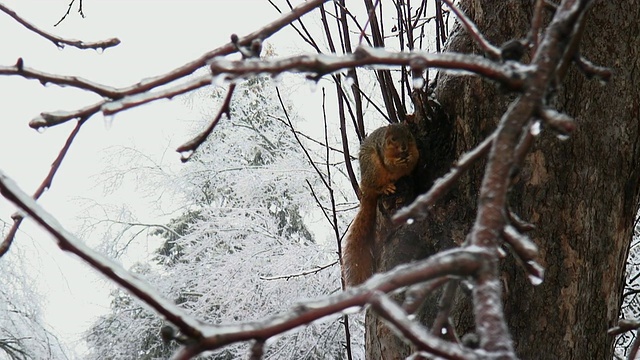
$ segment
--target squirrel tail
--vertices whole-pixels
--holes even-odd
[[[355,286],[360,284],[366,280],[373,274],[374,264],[374,257],[375,227],[377,200],[377,196],[367,196],[363,195],[360,202],[360,207],[345,237],[345,243],[342,250],[343,273],[347,286]]]

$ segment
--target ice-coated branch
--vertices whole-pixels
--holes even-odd
[[[443,277],[429,281],[412,285],[405,291],[405,299],[403,305],[405,311],[411,314],[415,313],[423,303],[427,296],[431,293],[445,284],[452,279],[448,277]]]
[[[443,335],[443,330],[446,330],[446,337],[452,341],[457,340],[456,335],[452,328],[453,328],[450,321],[450,315],[456,293],[460,283],[459,280],[453,280],[446,284],[442,292],[438,305],[438,312],[431,328],[431,334],[435,336]]]
[[[408,314],[396,303],[385,294],[380,292],[374,292],[370,300],[371,305],[376,312],[415,346],[419,349],[442,358],[456,360],[471,360],[480,358],[472,351],[463,347],[458,344],[449,342],[439,338],[430,333],[423,325],[415,321],[410,320]]]
[[[188,345],[177,351],[173,358],[184,360],[189,359],[204,351],[216,349],[232,343],[253,340],[260,340],[265,341],[272,337],[297,327],[327,316],[345,311],[351,308],[364,306],[372,301],[372,297],[376,292],[388,293],[404,287],[414,283],[427,281],[445,276],[457,276],[462,277],[475,276],[488,255],[478,248],[468,249],[456,248],[436,254],[429,258],[410,264],[401,265],[386,273],[378,274],[359,286],[318,300],[302,303],[279,315],[259,321],[239,323],[230,325],[208,326],[203,328],[203,338]]]
[[[579,70],[580,70],[588,77],[595,77],[604,82],[608,82],[613,74],[609,68],[596,65],[587,59],[581,56],[576,56],[574,60]]]
[[[44,112],[30,121],[29,123],[29,127],[38,130],[61,124],[74,119],[88,119],[100,110],[105,101],[104,100],[74,111],[66,111]]]
[[[120,95],[117,89],[109,86],[102,85],[80,77],[72,76],[66,76],[48,73],[30,68],[24,66],[24,60],[20,57],[14,66],[0,66],[0,75],[19,76],[29,79],[33,79],[37,80],[43,85],[49,84],[49,83],[61,86],[68,86],[92,92],[103,97],[114,98],[119,97]]]
[[[92,267],[130,292],[180,329],[182,333],[196,339],[201,336],[201,323],[187,314],[172,302],[166,299],[147,283],[131,274],[122,267],[86,246],[83,242],[68,231],[50,214],[37,204],[35,200],[21,190],[13,180],[0,170],[0,193],[8,200],[12,202],[36,222],[47,230],[57,241],[59,247],[76,255]]]
[[[215,57],[224,56],[237,52],[239,47],[249,47],[255,40],[262,41],[269,37],[298,18],[310,12],[328,0],[310,0],[297,6],[276,20],[243,37],[238,37],[235,42],[230,42],[206,53],[195,59],[167,73],[143,80],[135,84],[120,88],[114,88],[96,83],[79,77],[54,75],[33,69],[24,69],[23,62],[20,58],[15,66],[0,66],[0,75],[17,75],[38,80],[44,83],[51,83],[63,86],[71,86],[90,91],[107,98],[96,104],[74,111],[61,111],[50,113],[44,113],[33,120],[30,126],[36,128],[55,126],[75,118],[83,117],[88,111],[93,111],[92,114],[101,109],[104,104],[109,110],[108,102],[137,94],[141,94],[160,86],[168,85],[177,80],[186,77],[204,66]],[[161,96],[156,98],[143,96],[147,100],[137,105],[164,97],[162,91],[154,94]],[[116,108],[124,105],[119,103],[112,107]],[[123,109],[135,106],[131,104],[122,108]],[[181,88],[178,85],[175,89]],[[136,102],[135,97],[132,103]]]
[[[391,219],[397,224],[412,220],[417,220],[422,219],[426,216],[430,206],[431,206],[451,189],[455,183],[469,168],[473,164],[483,156],[487,154],[496,136],[495,132],[488,137],[474,149],[466,153],[453,165],[451,169],[447,174],[435,181],[430,190],[426,193],[417,197],[411,204],[406,207],[399,210]]]
[[[178,85],[165,89],[153,92],[149,92],[127,96],[115,101],[106,102],[101,108],[102,113],[106,116],[110,116],[122,111],[132,108],[154,101],[162,99],[171,99],[176,96],[183,94],[211,84],[212,79],[211,76],[203,75]]]
[[[195,137],[186,143],[178,147],[176,151],[182,154],[181,161],[187,162],[200,145],[204,143],[215,127],[220,120],[223,114],[227,114],[227,118],[230,118],[230,102],[235,89],[236,84],[231,84],[228,89],[222,105],[215,116],[210,123],[208,127]]]
[[[278,60],[253,60],[232,61],[221,59],[211,60],[210,67],[213,75],[226,74],[230,78],[234,78],[261,73],[278,74],[285,72],[297,72],[309,74],[311,78],[316,80],[325,75],[344,69],[368,66],[408,66],[414,69],[423,70],[429,68],[435,68],[464,71],[477,74],[500,83],[512,90],[518,90],[522,88],[523,80],[528,69],[516,67],[513,63],[505,64],[497,63],[477,55],[449,53],[405,52],[390,51],[380,48],[373,48],[362,45],[357,48],[353,54],[341,55],[328,55],[324,54],[295,56]]]
[[[104,49],[118,45],[120,40],[116,38],[111,38],[106,40],[93,42],[85,42],[80,40],[70,39],[65,39],[48,33],[38,28],[21,17],[14,11],[10,9],[1,3],[0,4],[0,10],[8,15],[29,30],[52,42],[56,47],[62,48],[67,45],[82,49]]]
[[[35,200],[39,199],[47,188],[48,189],[52,186],[53,180],[76,136],[80,130],[85,121],[86,120],[80,120],[69,135],[58,155],[52,164],[49,172],[36,190],[32,197]],[[2,257],[8,250],[23,220],[23,216],[19,214],[15,214],[12,218],[14,222],[0,245],[0,257]]]
[[[567,39],[567,34],[574,34],[582,25],[582,20],[590,2],[586,0],[566,0],[560,5],[543,38],[531,63],[535,70],[528,74],[526,90],[509,107],[500,120],[496,137],[492,144],[488,162],[482,182],[478,202],[478,213],[469,237],[470,246],[483,248],[493,254],[494,260],[486,263],[487,267],[477,279],[473,291],[473,296],[476,330],[481,340],[481,347],[488,351],[503,352],[506,358],[515,358],[512,340],[506,325],[502,308],[502,292],[498,273],[498,255],[499,237],[506,225],[507,220],[504,212],[507,207],[507,193],[510,186],[510,174],[517,162],[517,151],[523,131],[529,130],[527,125],[544,103],[547,92],[553,82],[562,78],[564,60],[571,57],[576,50],[575,41]]]

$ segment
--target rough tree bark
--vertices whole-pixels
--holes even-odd
[[[503,275],[505,311],[518,354],[521,358],[540,359],[604,359],[612,356],[613,339],[605,333],[618,319],[626,256],[631,238],[632,225],[640,199],[640,95],[638,73],[640,41],[640,0],[620,2],[597,1],[589,13],[581,45],[581,53],[593,62],[613,69],[614,77],[607,86],[588,79],[572,65],[550,104],[576,119],[578,127],[569,140],[561,141],[551,129],[543,129],[519,174],[515,178],[510,200],[512,210],[538,227],[530,235],[541,249],[539,262],[546,268],[544,283],[535,287],[529,282],[526,275],[509,255],[505,261]],[[446,199],[441,200],[427,219],[396,235],[386,221],[380,225],[378,240],[379,251],[378,270],[387,270],[399,263],[425,256],[462,241],[473,223],[480,181],[484,167],[482,163],[473,167]],[[481,79],[440,74],[435,94],[453,125],[451,135],[445,127],[437,129],[443,138],[452,140],[456,151],[448,155],[446,146],[429,147],[435,136],[428,132],[422,136],[422,154],[440,156],[449,159],[457,157],[477,144],[492,132],[512,97],[493,84]],[[499,45],[511,39],[524,38],[529,30],[533,8],[532,1],[510,0],[475,1],[462,0],[460,5],[492,43]],[[368,313],[367,357],[371,359],[405,359],[408,348]],[[448,51],[480,53],[466,32],[457,25],[448,44]],[[417,191],[424,191],[435,176],[446,170],[439,165],[427,172],[422,171],[416,185]],[[379,218],[386,218],[391,211],[411,197],[404,195],[381,203]],[[459,305],[456,323],[462,331],[472,331],[470,315]],[[428,324],[433,320],[434,305],[422,311],[423,321]],[[459,292],[459,300],[469,297]]]

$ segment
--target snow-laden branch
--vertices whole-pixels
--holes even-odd
[[[38,28],[21,17],[14,11],[10,9],[1,3],[0,4],[0,11],[4,12],[26,28],[31,31],[50,41],[59,48],[62,48],[67,45],[82,49],[104,49],[118,45],[121,41],[116,38],[111,38],[106,40],[93,42],[85,42],[80,40],[70,39],[65,39],[48,33]]]
[[[430,68],[436,68],[473,73],[498,82],[513,90],[520,90],[524,84],[523,80],[530,69],[514,62],[498,63],[477,55],[449,53],[431,53],[419,51],[411,52],[400,52],[360,45],[353,54],[341,55],[329,55],[325,54],[296,56],[277,60],[268,60],[248,59],[237,61],[232,61],[221,59],[216,59],[210,62],[210,68],[214,76],[218,74],[227,74],[228,79],[261,73],[278,74],[285,72],[296,72],[305,73],[316,80],[325,75],[344,69],[367,66],[380,67],[389,67],[408,66],[417,71],[421,71]]]

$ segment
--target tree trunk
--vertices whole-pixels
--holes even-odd
[[[624,267],[640,196],[640,98],[638,65],[640,61],[640,0],[621,2],[597,1],[589,13],[581,45],[581,54],[596,64],[612,68],[615,76],[607,86],[586,78],[572,66],[548,105],[576,119],[578,128],[568,140],[560,141],[551,129],[544,129],[514,182],[510,200],[512,210],[538,227],[530,235],[540,248],[540,262],[546,269],[544,283],[533,287],[520,266],[508,255],[503,267],[504,307],[518,356],[525,359],[606,359],[612,356],[613,340],[605,331],[617,321],[624,278]],[[447,198],[440,201],[426,220],[415,224],[408,231],[416,236],[396,235],[384,220],[387,216],[384,211],[377,215],[380,223],[378,271],[385,271],[400,263],[424,256],[463,240],[474,221],[479,185],[484,168],[482,163],[474,166]],[[502,92],[496,85],[485,80],[440,73],[436,96],[453,124],[453,135],[441,129],[436,133],[455,144],[455,152],[447,154],[447,147],[437,146],[435,150],[428,145],[436,138],[433,131],[422,135],[421,158],[429,167],[434,158],[458,157],[479,143],[492,132],[514,95]],[[511,39],[524,38],[529,30],[533,1],[486,1],[462,0],[460,5],[491,43],[499,45]],[[368,316],[367,356],[371,359],[404,358],[410,349]],[[466,53],[478,51],[466,32],[456,25],[447,50]],[[416,190],[423,193],[435,176],[443,174],[443,166],[437,164],[420,172]],[[473,331],[471,314],[458,305],[457,324],[462,332]],[[433,320],[434,305],[421,313],[426,324]]]

